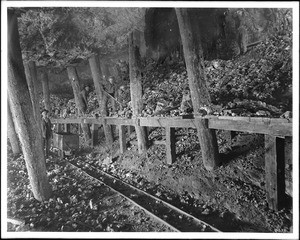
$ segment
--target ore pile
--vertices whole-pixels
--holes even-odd
[[[211,98],[212,104],[205,109],[205,114],[222,116],[283,117],[292,115],[290,113],[292,105],[292,83],[291,38],[287,36],[277,36],[266,40],[253,48],[248,50],[246,54],[232,60],[225,60],[217,59],[210,61],[205,61],[206,77]],[[193,113],[192,106],[182,110],[180,107],[184,90],[189,87],[187,72],[183,61],[171,62],[167,61],[161,64],[154,64],[150,62],[146,64],[142,77],[143,94],[142,98],[143,104],[143,109],[139,117],[173,117]],[[51,94],[51,108],[53,116],[62,117],[76,117],[76,108],[74,99],[60,99]],[[131,102],[121,108],[116,102],[116,111],[111,111],[111,101],[108,101],[108,116],[130,118],[132,117]],[[94,117],[100,115],[99,106],[95,92],[93,91],[89,93],[88,102],[88,110],[85,116],[90,117]],[[289,111],[288,114],[283,114]]]

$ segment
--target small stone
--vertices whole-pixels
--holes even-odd
[[[207,207],[204,211],[203,210],[201,214],[206,215],[207,215],[211,212],[210,211]]]

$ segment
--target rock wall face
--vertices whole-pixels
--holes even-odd
[[[269,34],[275,31],[282,30],[282,26],[291,25],[290,16],[290,11],[271,9],[248,9],[207,8],[203,9],[191,9],[190,14],[192,23],[202,45],[205,60],[221,59],[228,60],[245,53],[249,44],[263,39]],[[175,9],[171,8],[150,8],[145,11],[144,22],[142,21],[138,27],[143,33],[140,42],[140,50],[141,56],[145,59],[149,58],[158,63],[163,62],[167,57],[171,57],[174,53],[182,57],[183,53],[182,50],[181,41]],[[128,71],[128,45],[113,54],[103,55],[99,52],[100,56],[101,68],[103,75],[113,75],[120,84],[129,80],[127,75]],[[67,83],[67,74],[63,71],[58,74],[50,73],[50,90],[61,89],[61,83]],[[81,80],[82,84],[88,83],[92,84],[92,80],[87,58],[78,68],[78,73]],[[71,88],[64,87],[62,88],[71,90]]]
[[[181,41],[175,9],[161,8],[151,9],[146,11],[145,20],[145,39],[147,50],[147,56],[152,58],[155,60],[159,60],[174,51],[180,51],[181,45]],[[224,16],[225,9],[192,9],[190,12],[195,32],[199,35],[204,51],[205,57],[212,57],[215,53],[215,48],[217,39],[223,36],[223,28],[222,24]]]
[[[190,19],[201,42],[205,60],[211,60],[216,58],[228,60],[246,52],[248,44],[264,39],[267,35],[278,31],[282,31],[291,25],[291,13],[290,9],[261,9],[263,8],[251,9],[204,8],[200,9],[190,9]],[[144,33],[145,37],[146,55],[157,61],[160,60],[174,51],[180,51],[181,41],[175,9],[171,8],[151,8],[146,11],[145,16],[145,26]]]

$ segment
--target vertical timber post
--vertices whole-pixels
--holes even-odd
[[[21,151],[17,134],[15,130],[14,121],[13,123],[12,115],[9,104],[8,105],[8,110],[7,108],[8,114],[8,129],[7,127],[8,132],[8,136],[12,149],[13,154],[16,155],[20,154],[21,152]]]
[[[130,136],[133,131],[133,126],[129,125],[128,124],[127,129],[128,136]]]
[[[99,125],[97,124],[92,124],[91,128],[92,134],[92,146],[96,146],[98,143],[98,131]]]
[[[45,67],[44,69],[42,69],[41,77],[42,81],[43,95],[44,101],[44,105],[45,109],[47,109],[50,113],[50,96],[49,85],[49,81],[47,71]]]
[[[107,116],[107,106],[106,101],[107,103],[107,98],[105,94],[103,94],[102,79],[102,75],[100,67],[100,61],[97,55],[93,55],[93,56],[89,58],[89,62],[93,80],[97,97],[100,108],[100,113],[102,118],[103,117]],[[110,125],[106,124],[106,121],[103,121],[103,128],[106,140],[106,143],[110,146],[112,146],[113,142],[113,136],[112,129]]]
[[[67,69],[69,80],[72,86],[73,91],[77,108],[79,113],[79,116],[84,116],[84,103],[82,98],[80,95],[80,91],[79,78],[77,73],[75,67],[71,66],[70,65]],[[88,124],[85,123],[81,123],[82,130],[84,134],[85,141],[89,141],[91,139],[91,135],[90,130]]]
[[[166,158],[167,164],[171,164],[175,162],[176,158],[175,141],[175,128],[171,127],[166,127]]]
[[[16,131],[21,144],[21,146],[25,161],[32,192],[35,198],[39,201],[43,201],[49,199],[52,194],[52,190],[47,177],[46,167],[41,130],[41,126],[37,126],[37,122],[33,115],[33,109],[26,79],[21,50],[20,41],[18,30],[18,22],[17,17],[14,11],[9,9],[7,16],[7,28],[8,44],[7,48],[8,52],[7,56],[8,72],[8,94],[12,116]]]
[[[57,123],[57,132],[59,133],[63,132],[63,125],[61,123]]]
[[[127,126],[122,125],[118,125],[119,135],[120,152],[120,153],[124,153],[126,150],[126,142],[125,127]]]
[[[64,130],[66,133],[70,133],[70,123],[65,123],[64,126]]]
[[[269,135],[265,135],[265,175],[267,200],[270,208],[276,211],[281,209],[283,205],[285,197],[285,173],[284,150],[284,139],[274,136]]]
[[[202,48],[200,40],[200,36],[197,35],[197,33],[193,27],[190,17],[188,13],[188,9],[175,9],[178,21],[183,48],[186,65],[188,74],[189,82],[189,86],[191,93],[192,102],[195,115],[198,115],[200,107],[205,106],[203,105],[209,106],[211,102],[206,81],[204,69],[204,61]],[[197,129],[202,155],[204,165],[207,170],[212,170],[216,168],[220,163],[218,148],[215,130],[208,128],[208,124],[204,120],[199,119],[196,123]]]
[[[142,111],[143,105],[142,98],[141,65],[140,67],[141,59],[139,48],[139,34],[141,33],[135,30],[129,34],[129,59],[130,81],[130,86],[131,100],[133,112],[133,118],[136,118],[138,123],[137,118]],[[146,149],[147,151],[148,139],[146,128],[138,125],[140,124],[135,124],[135,129],[137,137],[138,143],[138,150],[141,155]]]
[[[34,61],[31,61],[26,64],[25,65],[25,70],[26,78],[30,95],[35,117],[38,124],[41,126],[42,123],[41,118],[39,102],[39,98],[37,89],[38,85],[37,74],[36,66]],[[48,92],[49,94],[49,90],[48,88]]]

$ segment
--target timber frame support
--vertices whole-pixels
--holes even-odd
[[[189,14],[189,9],[180,8],[176,8],[176,13],[181,37],[183,48],[185,61],[188,74],[189,84],[194,112],[195,116],[199,114],[199,109],[204,106],[210,106],[211,101],[206,81],[205,72],[203,52],[201,43],[198,39],[201,37],[199,32],[194,29]],[[202,154],[202,159],[204,166],[207,170],[212,170],[220,165],[220,160],[215,130],[210,128],[209,130],[207,121],[199,119],[196,123],[198,135]]]
[[[133,117],[137,120],[135,126],[134,124],[138,142],[138,149],[140,154],[144,153],[148,146],[148,137],[146,127],[139,126],[139,121],[137,118],[141,113],[143,108],[142,97],[142,85],[141,68],[140,64],[141,62],[141,58],[139,49],[139,45],[140,31],[135,30],[129,34],[129,58],[130,80],[130,85],[131,101],[133,113]]]
[[[213,116],[209,117],[197,117],[193,119],[186,119],[173,117],[171,118],[161,118],[157,117],[147,118],[140,117],[135,119],[106,117],[97,119],[93,118],[80,119],[54,119],[52,123],[76,123],[101,124],[105,121],[106,125],[114,125],[118,126],[119,132],[120,154],[126,152],[126,140],[125,129],[133,126],[148,127],[162,127],[166,128],[166,141],[153,141],[153,144],[162,144],[166,146],[166,163],[170,164],[174,163],[176,159],[175,144],[176,143],[175,128],[192,128],[197,129],[197,125],[201,124],[207,128],[203,133],[203,137],[209,131],[217,129],[238,132],[259,133],[265,135],[265,175],[267,199],[271,209],[278,210],[281,208],[285,200],[285,159],[288,153],[286,148],[285,139],[290,142],[293,134],[292,127],[292,119],[260,118],[238,117],[220,117]]]
[[[285,142],[284,138],[269,135],[265,135],[265,176],[267,199],[270,208],[275,210],[279,210],[283,207],[285,198],[285,158],[284,154],[285,148],[284,149]]]

